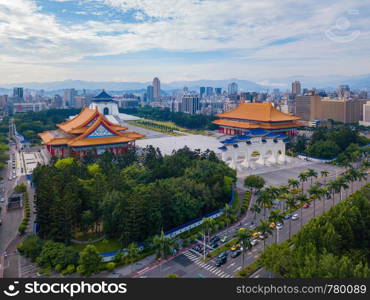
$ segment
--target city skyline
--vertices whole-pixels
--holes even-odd
[[[2,45],[0,51],[2,70],[6,76],[0,79],[0,84],[28,82],[58,81],[83,78],[92,81],[149,81],[155,76],[166,82],[186,80],[239,78],[251,80],[264,85],[274,85],[273,78],[288,77],[297,75],[314,76],[324,76],[332,74],[347,76],[355,76],[368,73],[370,62],[367,58],[370,47],[369,38],[369,21],[366,17],[370,10],[370,5],[358,0],[347,1],[343,3],[308,1],[299,4],[291,0],[279,1],[266,0],[255,3],[237,0],[219,1],[165,1],[149,0],[141,1],[101,0],[95,1],[41,0],[20,0],[8,1],[0,0],[0,38]]]

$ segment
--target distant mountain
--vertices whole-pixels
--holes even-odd
[[[37,82],[11,84],[4,84],[0,86],[1,88],[10,89],[15,86],[19,86],[30,89],[50,91],[58,91],[69,88],[74,88],[78,90],[86,89],[87,90],[91,90],[106,89],[112,91],[116,91],[129,90],[133,91],[138,90],[145,90],[147,86],[151,84],[151,82],[99,82],[75,80],[64,80],[66,81],[48,82],[41,83]],[[179,81],[168,83],[162,82],[160,87],[164,90],[172,90],[181,89],[186,86],[190,89],[198,90],[202,86],[222,87],[225,90],[230,82],[235,82],[239,84],[239,89],[246,90],[256,90],[256,91],[265,89],[266,88],[248,80],[243,80],[231,79],[229,80],[209,80],[187,81]]]
[[[263,91],[268,89],[277,88],[282,90],[291,88],[291,83],[296,80],[300,80],[303,88],[310,88],[314,87],[328,89],[334,89],[343,84],[348,84],[353,89],[370,89],[370,74],[356,76],[339,76],[333,75],[313,77],[299,75],[282,78],[267,78],[256,83],[252,81],[236,79],[216,80],[177,81],[167,83],[161,82],[161,90],[170,91],[181,89],[188,87],[189,89],[198,91],[201,86],[205,87],[210,86],[214,88],[219,87],[227,90],[228,83],[237,82],[240,91]],[[50,93],[55,92],[60,93],[63,89],[72,88],[79,90],[85,89],[95,91],[95,90],[106,89],[110,91],[121,91],[144,92],[146,88],[152,82],[112,82],[110,81],[102,82],[75,80],[64,80],[66,81],[46,82],[42,83],[36,82],[9,84],[4,84],[0,85],[0,94],[8,93],[13,87],[18,86],[30,89],[38,90],[42,89]]]
[[[292,76],[284,78],[279,78],[267,79],[262,83],[272,87],[285,88],[290,88],[292,82],[296,80],[301,81],[302,87],[307,88],[313,88],[311,87],[326,89],[336,89],[340,85],[346,84],[350,86],[351,89],[370,89],[370,74],[354,76],[339,76],[333,75],[312,77],[306,76]]]

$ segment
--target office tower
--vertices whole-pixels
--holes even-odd
[[[147,98],[147,101],[150,102],[154,101],[154,87],[152,85],[148,85],[150,86],[147,86],[147,90],[146,94]]]
[[[215,88],[215,94],[219,96],[222,94],[222,88]]]
[[[70,107],[74,107],[75,103],[75,96],[77,95],[77,91],[74,89],[68,89],[64,90],[64,95],[63,99],[64,105],[65,107],[69,106]]]
[[[17,99],[19,102],[19,100],[23,100],[24,95],[23,88],[21,87],[17,87],[13,88],[13,97]]]
[[[160,99],[160,81],[156,76],[153,80],[153,97],[155,101],[159,101]]]
[[[294,96],[298,96],[301,95],[302,91],[301,89],[301,85],[300,81],[294,81],[292,84],[292,93]]]
[[[337,88],[337,92],[338,98],[349,98],[350,96],[350,89],[348,85],[340,85],[338,89]]]
[[[358,122],[360,123],[360,125],[366,126],[370,126],[370,101],[368,101],[364,104],[363,105],[363,116],[362,121]]]
[[[200,87],[200,96],[202,99],[206,91],[206,88],[204,87]]]
[[[230,95],[234,95],[238,93],[238,87],[237,83],[233,82],[229,84],[228,87],[228,94]]]
[[[184,94],[182,97],[181,104],[182,112],[188,113],[191,114],[195,114],[199,112],[200,110],[200,98],[198,95],[190,94]]]
[[[213,87],[207,87],[206,90],[206,96],[212,96],[213,94]]]
[[[58,108],[62,108],[63,106],[63,98],[59,95],[57,94],[53,96],[52,103],[53,103],[53,107]]]

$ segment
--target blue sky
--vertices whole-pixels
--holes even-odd
[[[148,81],[157,76],[165,82],[181,80],[240,78],[268,84],[270,80],[292,76],[356,75],[370,73],[370,2],[361,0],[338,1],[334,0],[257,0],[52,0],[0,0],[0,62],[3,74],[0,83],[39,81],[55,81],[69,79],[100,81]]]

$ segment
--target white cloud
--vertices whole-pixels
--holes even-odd
[[[124,20],[105,22],[90,21],[79,25],[69,25],[51,14],[42,13],[34,0],[0,0],[0,54],[3,62],[7,64],[45,66],[44,73],[54,68],[55,72],[61,72],[61,68],[52,66],[64,63],[77,63],[88,57],[124,54],[153,49],[161,49],[169,51],[203,51],[232,50],[239,54],[227,61],[216,61],[212,64],[189,64],[170,66],[153,61],[151,66],[137,66],[141,77],[154,66],[176,80],[185,74],[192,74],[191,67],[198,72],[196,76],[203,78],[210,74],[219,78],[226,77],[263,78],[263,73],[271,71],[285,75],[290,75],[303,72],[320,73],[330,72],[322,65],[333,67],[339,72],[356,74],[369,67],[369,63],[364,61],[370,48],[369,35],[370,22],[366,15],[370,5],[360,0],[345,1],[279,0],[263,0],[257,1],[233,0],[79,0],[80,3],[99,3],[107,5],[113,10],[128,12],[135,10],[134,17],[140,23],[125,23]],[[360,37],[353,43],[339,44],[325,37],[325,31],[333,27],[339,16],[351,18],[351,25],[361,31]],[[359,9],[360,14],[354,17],[346,15],[349,9]],[[290,38],[298,39],[289,43],[275,43]],[[72,74],[76,73],[69,64],[69,69],[63,69],[63,74],[68,71]],[[133,68],[121,70],[132,75]],[[81,5],[76,14],[84,13]],[[106,66],[113,74],[113,66]],[[52,0],[59,2],[69,2],[69,0]],[[104,14],[104,10],[95,13]],[[342,62],[335,66],[334,62]]]

